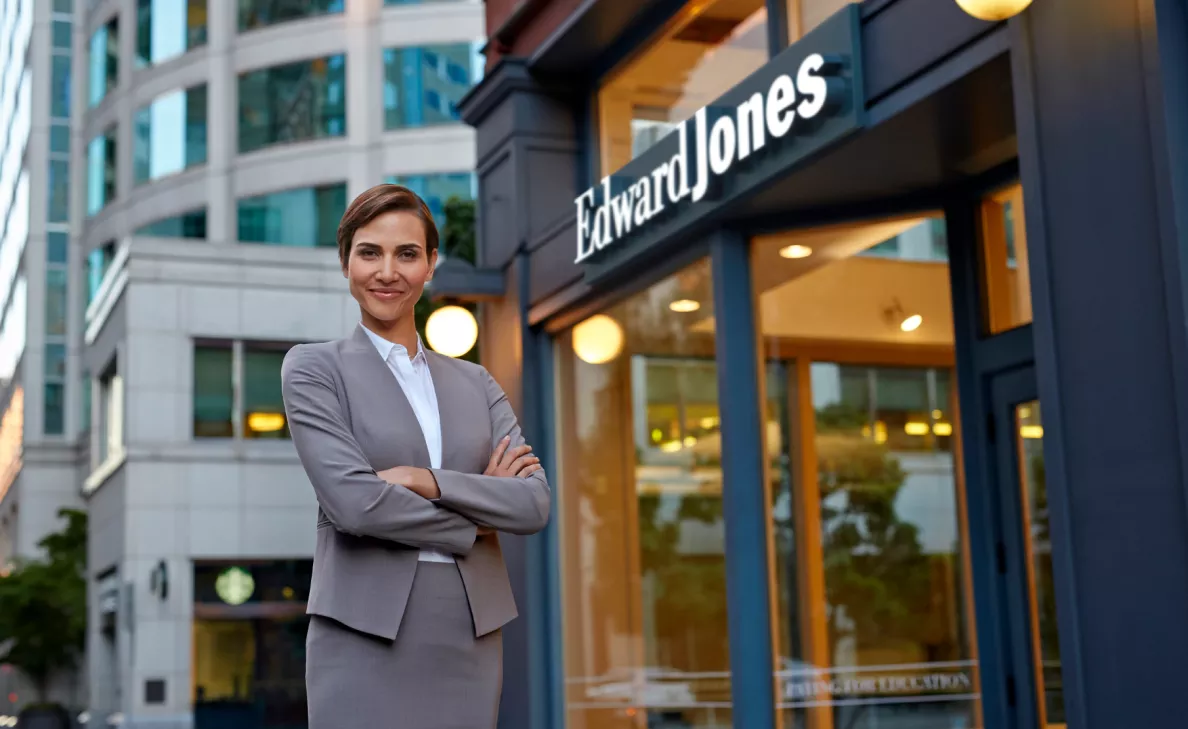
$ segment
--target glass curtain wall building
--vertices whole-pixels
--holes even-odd
[[[100,3],[79,1],[74,9],[77,67],[83,69],[82,107],[76,108],[70,207],[69,280],[78,282],[76,340],[84,386],[66,390],[67,409],[88,424],[79,476],[71,482],[92,513],[120,516],[93,521],[89,568],[93,600],[87,655],[91,727],[169,725],[201,729],[247,726],[305,726],[303,655],[316,502],[291,445],[280,389],[280,363],[293,344],[346,337],[358,323],[358,310],[342,279],[335,244],[337,225],[350,199],[376,183],[398,179],[425,196],[442,222],[450,199],[474,199],[475,134],[458,119],[456,105],[481,77],[475,50],[486,35],[481,5],[463,0],[387,5],[383,3],[173,0]],[[399,91],[400,125],[390,124],[388,69],[396,52],[417,84]],[[58,372],[60,359],[47,358],[47,372]]]

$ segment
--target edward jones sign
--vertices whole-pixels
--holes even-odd
[[[688,222],[698,216],[692,210],[717,204],[724,188],[736,195],[758,185],[758,178],[778,175],[817,149],[859,126],[855,88],[859,86],[857,63],[857,16],[852,7],[843,10],[708,106],[702,108],[653,147],[576,198],[577,263],[587,262],[625,239],[649,233],[680,206],[684,211],[679,217]],[[735,178],[749,173],[754,177],[735,184]]]

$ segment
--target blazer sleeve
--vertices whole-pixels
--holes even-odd
[[[289,350],[282,365],[282,392],[291,435],[301,462],[312,484],[322,510],[337,529],[345,533],[388,540],[419,548],[430,548],[460,555],[468,554],[477,536],[477,525],[460,513],[442,508],[401,486],[390,484],[377,476],[346,424],[332,379],[315,353],[300,345]]]
[[[441,492],[437,502],[462,514],[478,524],[508,533],[526,535],[538,532],[546,526],[549,517],[551,493],[543,468],[526,477],[500,477],[462,473],[440,469],[431,469]],[[503,390],[485,369],[481,369],[490,414],[492,434],[492,450],[505,435],[511,436],[509,448],[521,446],[525,441],[515,414]]]

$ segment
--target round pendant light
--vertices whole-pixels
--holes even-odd
[[[433,350],[441,354],[452,357],[461,357],[471,350],[477,341],[477,321],[469,310],[457,305],[448,305],[435,310],[429,317],[425,326],[425,336]]]
[[[623,343],[623,332],[621,326],[613,319],[605,314],[594,315],[573,328],[573,349],[580,359],[590,364],[603,364],[612,360],[620,353]]]
[[[995,22],[1005,20],[1018,14],[1024,10],[1031,4],[1032,0],[954,0],[968,14],[980,20]]]

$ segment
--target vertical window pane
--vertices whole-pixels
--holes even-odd
[[[1024,216],[1022,187],[1016,184],[986,199],[982,207],[981,273],[984,328],[988,334],[995,334],[1032,323],[1032,313],[1028,250]]]
[[[390,176],[387,182],[407,187],[423,199],[430,210],[439,230],[444,230],[446,223],[446,203],[452,199],[473,200],[476,195],[476,176],[472,173],[448,173],[396,176]]]
[[[64,412],[65,408],[64,395],[65,386],[61,383],[45,383],[44,388],[44,411],[43,430],[46,435],[62,435],[64,431]]]
[[[656,143],[673,129],[768,61],[765,0],[712,0],[708,2],[691,2],[662,33],[660,37],[642,46],[644,50],[617,70],[599,92],[600,127],[603,174],[610,174]]]
[[[566,484],[567,497],[559,501],[558,525],[561,542],[566,723],[572,727],[679,727],[705,729],[732,726],[726,607],[720,435],[709,264],[704,260],[572,328],[560,338],[558,362],[560,481]],[[690,302],[674,313],[673,301]]]
[[[71,49],[72,45],[72,25],[69,21],[54,20],[52,24],[52,30],[53,46],[56,48]]]
[[[98,212],[115,198],[116,188],[116,127],[112,126],[103,134],[94,138],[88,147],[87,170],[87,210],[89,216]]]
[[[384,92],[385,124],[386,129],[408,128],[455,122],[459,120],[458,103],[481,77],[482,63],[475,44],[458,43],[417,47],[388,48],[384,52],[385,80]]]
[[[55,12],[71,14],[73,13],[73,0],[54,0],[53,8]]]
[[[238,236],[240,241],[298,246],[335,246],[337,228],[346,206],[346,184],[337,184],[317,187],[288,190],[240,200],[238,204]]]
[[[59,335],[64,336],[66,332],[67,304],[67,273],[65,269],[55,267],[47,270],[46,317],[46,334],[51,335]]]
[[[89,106],[95,106],[111,91],[118,85],[119,36],[118,27],[118,18],[114,18],[108,23],[99,29],[92,35],[89,46]]]
[[[89,252],[87,260],[87,274],[88,292],[87,303],[93,301],[114,258],[115,250],[115,242],[109,242]]]
[[[69,219],[69,186],[70,178],[68,162],[61,160],[51,160],[48,165],[48,185],[47,216],[48,222],[66,223]]]
[[[181,215],[156,221],[142,227],[136,231],[135,235],[199,239],[205,239],[207,235],[206,220],[206,209],[184,213]]]
[[[281,367],[287,349],[253,349],[245,346],[244,357],[244,399],[243,437],[265,439],[288,438],[289,433],[281,390]]]
[[[246,153],[278,143],[304,141],[329,137],[337,137],[346,135],[346,110],[345,55],[336,55],[248,72],[239,76],[239,152]]]
[[[52,58],[51,81],[52,92],[51,101],[51,115],[56,118],[69,118],[71,101],[71,57],[55,54]]]
[[[70,128],[68,124],[62,123],[53,123],[50,128],[50,147],[51,153],[69,155],[70,153]]]
[[[344,0],[304,0],[300,2],[277,2],[273,0],[239,0],[238,27],[241,32],[289,21],[329,14],[342,13],[344,8]]]
[[[68,248],[68,234],[60,232],[49,232],[47,235],[47,261],[52,264],[63,264],[67,263]]]
[[[45,377],[52,379],[63,379],[65,376],[65,365],[66,349],[64,344],[56,343],[49,343],[45,345]]]
[[[191,89],[175,91],[161,96],[136,112],[134,120],[134,177],[137,184],[160,178],[206,162],[207,87],[202,85]]]
[[[930,218],[906,218],[875,223],[763,236],[753,241],[752,268],[766,376],[766,428],[776,571],[778,708],[785,726],[825,726],[872,729],[894,726],[979,727],[977,654],[965,530],[952,366],[954,341],[948,264],[941,227]]]
[[[137,31],[137,65],[142,67],[162,62],[206,43],[207,31],[207,0],[138,0]]]
[[[208,346],[196,345],[194,352],[193,433],[195,438],[211,437],[226,438],[233,436],[233,392],[232,351],[229,346]]]

